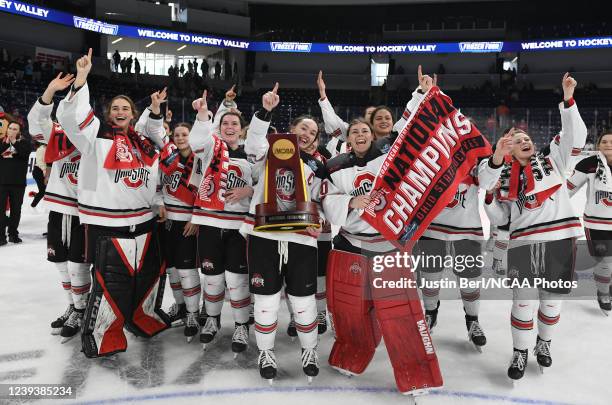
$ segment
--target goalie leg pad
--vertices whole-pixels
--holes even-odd
[[[335,327],[336,338],[329,357],[329,363],[332,367],[348,371],[354,374],[362,374],[370,362],[379,343],[381,334],[373,312],[373,308],[368,291],[368,259],[361,255],[332,249],[328,257],[327,277],[328,307]]]
[[[94,267],[93,285],[87,306],[83,322],[82,337],[82,346],[85,357],[96,357],[108,355],[127,350],[127,342],[123,330],[125,320],[130,318],[132,311],[132,295],[134,279],[128,267],[121,256],[123,251],[117,249],[117,238],[102,237],[97,240],[97,252]]]
[[[427,327],[418,294],[415,286],[405,288],[372,288],[372,298],[376,314],[394,372],[396,383],[400,392],[405,393],[442,386],[443,381],[433,343]],[[381,277],[386,281],[400,281],[406,278],[414,280],[413,273],[405,268],[392,268],[386,267],[384,271],[379,273],[370,272],[370,279]]]

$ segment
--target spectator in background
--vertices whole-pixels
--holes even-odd
[[[505,101],[500,99],[500,103],[496,109],[496,113],[498,118],[498,126],[501,128],[505,128],[509,126],[509,120],[510,110]]]
[[[31,59],[27,59],[27,61],[24,68],[24,80],[27,81],[31,82],[32,81],[33,73],[33,64]]]
[[[41,79],[41,74],[42,68],[41,63],[39,60],[35,60],[33,64],[33,83],[40,83]]]
[[[230,61],[225,61],[224,68],[224,79],[226,80],[230,80],[231,76],[231,66],[229,62]]]
[[[215,64],[214,69],[214,78],[216,79],[220,79],[221,73],[221,65],[218,60]]]
[[[22,80],[24,76],[25,60],[24,62],[23,57],[19,57],[13,61],[12,68],[15,70],[16,80]]]
[[[6,230],[8,226],[8,240],[13,243],[18,243],[23,242],[19,237],[18,227],[21,215],[21,208],[25,191],[28,163],[31,147],[28,141],[21,136],[21,125],[15,121],[11,121],[8,125],[6,135],[0,144],[0,245],[6,244]],[[5,210],[7,199],[10,207],[10,217],[7,218]]]
[[[127,68],[127,62],[126,58],[122,58],[120,62],[121,73],[125,73]]]
[[[132,73],[132,69],[133,61],[132,55],[131,54],[127,60],[126,59],[127,73]]]
[[[32,170],[32,175],[37,184],[38,190],[31,204],[31,207],[36,207],[40,201],[44,196],[46,189],[46,175],[48,167],[47,166],[44,159],[46,149],[46,145],[41,143],[37,143],[36,152],[36,163]]]
[[[209,65],[205,58],[203,58],[201,66],[202,76],[204,79],[208,79],[209,75]]]
[[[7,49],[3,47],[1,50],[0,55],[0,66],[4,67],[8,67],[10,64],[10,55]]]
[[[193,73],[194,69],[193,63],[190,61],[189,60],[187,65],[188,71],[189,73]]]
[[[238,76],[238,65],[236,61],[234,61],[233,66],[233,72],[232,76],[233,78],[237,78]]]
[[[119,52],[116,49],[112,57],[114,68],[114,72],[119,72],[119,68],[121,61],[121,57]]]
[[[136,58],[135,57],[134,63],[135,67],[134,67],[136,76],[137,75],[140,75],[141,69],[141,67],[138,59]]]
[[[184,76],[185,70],[185,68],[184,63],[181,63],[179,73],[180,71],[180,76]]]
[[[197,59],[194,58],[193,63],[193,69],[194,73],[196,73],[197,75],[198,69],[198,64]]]

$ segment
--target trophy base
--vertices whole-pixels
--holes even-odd
[[[278,211],[270,205],[265,203],[257,205],[256,210],[255,223],[254,230],[261,232],[297,232],[302,231],[309,227],[319,228],[320,227],[318,210],[316,204],[311,202],[303,202],[297,204],[296,210],[290,211]]]

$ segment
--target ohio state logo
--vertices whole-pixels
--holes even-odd
[[[180,172],[175,172],[171,174],[173,175],[167,176],[169,175],[164,175],[162,181],[163,186],[165,186],[167,191],[169,192],[173,192],[177,190],[179,186],[180,182],[181,174]]]
[[[125,140],[121,138],[117,138],[116,141],[116,159],[121,162],[131,162],[133,161],[133,157],[131,152],[130,151],[128,146],[125,142]]]
[[[295,177],[293,171],[283,168],[281,168],[276,171],[276,189],[278,198],[284,201],[293,201],[295,192]]]
[[[245,187],[247,184],[243,177],[243,173],[239,166],[233,165],[229,165],[227,176],[227,190],[235,188]]]
[[[606,206],[612,206],[612,192],[604,191],[596,191],[595,196],[595,203],[598,204],[602,204]]]
[[[357,196],[369,194],[371,192],[373,184],[375,177],[372,173],[368,172],[364,172],[357,175],[353,183],[354,189],[349,193],[353,196]]]
[[[543,205],[537,198],[535,194],[534,195],[526,196],[521,192],[518,197],[516,203],[519,209],[519,211],[521,214],[523,209],[534,210],[539,208]]]
[[[359,274],[362,270],[361,265],[360,267],[359,263],[356,262],[352,264],[351,265],[349,269],[351,273],[355,274]]]
[[[455,195],[454,199],[445,207],[451,209],[457,207],[455,206],[461,205],[461,207],[465,208],[465,198],[467,190],[460,191],[458,190]]]
[[[78,170],[80,165],[81,155],[79,154],[74,155],[69,161],[63,163],[60,169],[60,173],[59,175],[60,179],[66,177],[69,182],[74,185],[77,185],[78,181]]]
[[[264,285],[264,279],[261,274],[257,273],[254,273],[251,279],[251,283],[253,286],[254,287],[263,287]]]
[[[128,188],[132,188],[136,189],[142,186],[148,187],[149,180],[150,176],[150,171],[146,168],[137,168],[139,169],[121,170],[117,170],[115,174],[115,183],[123,182]]]

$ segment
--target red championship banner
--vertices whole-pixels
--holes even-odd
[[[491,146],[471,121],[452,105],[452,100],[437,87],[433,87],[427,93],[393,144],[375,180],[371,194],[372,201],[362,214],[362,218],[380,232],[387,240],[396,241],[403,245],[410,240],[414,241],[418,239],[437,215],[453,198],[460,183],[469,173],[479,158],[489,156],[492,152]]]

